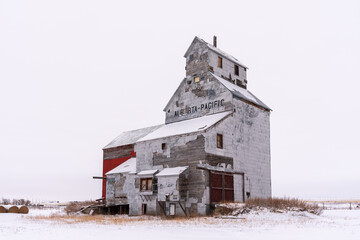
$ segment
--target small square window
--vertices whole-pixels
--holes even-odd
[[[217,134],[217,148],[223,149],[223,135],[221,134]]]
[[[141,179],[140,191],[143,191],[152,190],[152,178],[143,178],[145,179]]]
[[[195,76],[194,79],[195,84],[196,83],[200,81],[200,80],[199,76]]]
[[[234,66],[234,74],[238,76],[239,74],[239,66],[235,65]]]
[[[162,143],[162,150],[165,150],[166,148],[166,143]]]
[[[218,56],[218,67],[221,68],[222,68],[222,57]]]

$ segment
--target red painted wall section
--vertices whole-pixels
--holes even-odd
[[[105,173],[115,168],[129,159],[133,157],[136,157],[136,153],[133,151],[132,150],[130,156],[121,158],[109,159],[103,160],[103,177],[106,177]],[[102,188],[102,196],[105,200],[106,198],[106,181],[104,178]]]

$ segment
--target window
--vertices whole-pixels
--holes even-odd
[[[143,191],[152,190],[152,178],[144,178],[146,179],[141,179],[140,191]]]
[[[221,148],[223,148],[223,135],[221,134],[217,134],[217,148],[223,149]]]
[[[239,66],[235,65],[234,66],[234,74],[238,76],[239,74]]]
[[[195,76],[194,79],[195,84],[196,83],[200,81],[200,80],[199,76]]]
[[[193,61],[193,55],[192,53],[189,57],[189,60],[190,62]]]
[[[161,145],[163,151],[164,150],[166,149],[166,143],[162,143],[162,147]]]
[[[218,67],[221,68],[222,68],[222,57],[218,56]]]

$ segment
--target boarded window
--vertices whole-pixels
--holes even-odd
[[[218,67],[221,68],[222,68],[222,57],[218,56]]]
[[[234,66],[234,74],[238,76],[239,74],[239,66],[235,65]]]
[[[152,190],[152,179],[150,178],[151,179],[147,179],[147,190]]]
[[[221,148],[223,148],[223,135],[221,134],[217,134],[217,148],[223,149]]]
[[[141,179],[140,191],[152,190],[152,178],[147,178],[145,179]]]
[[[195,76],[194,79],[195,84],[196,83],[200,81],[200,80],[199,76]]]

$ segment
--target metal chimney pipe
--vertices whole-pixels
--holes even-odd
[[[217,47],[217,37],[215,36],[213,36],[213,46],[216,47]]]

